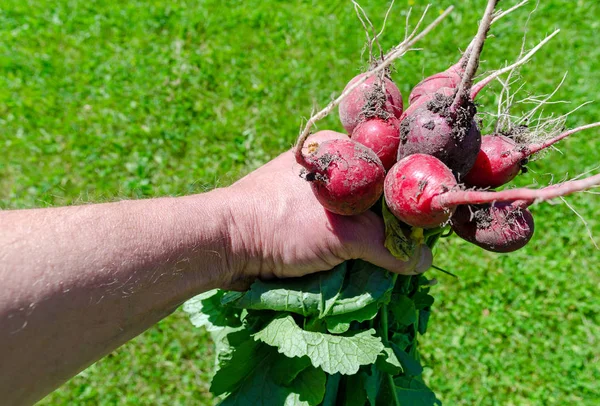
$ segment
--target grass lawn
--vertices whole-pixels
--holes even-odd
[[[302,118],[307,117],[315,104],[321,106],[366,64],[361,55],[364,35],[349,1],[223,1],[2,0],[0,12],[0,209],[29,208],[201,192],[228,184],[294,144]],[[438,273],[439,283],[432,293],[437,297],[428,333],[421,341],[427,380],[446,405],[594,405],[600,403],[600,255],[581,220],[564,204],[534,206],[537,233],[527,248],[510,255],[489,254],[455,238],[437,247],[436,263],[461,276],[458,281]],[[78,375],[40,404],[153,405],[214,404],[208,390],[214,354],[207,334],[192,327],[180,311]],[[544,0],[530,22],[528,43],[530,47],[558,26],[563,31],[521,71],[527,92],[549,93],[568,69],[570,75],[554,100],[571,100],[571,104],[552,104],[548,110],[562,115],[584,101],[597,99],[600,76],[600,3],[590,0]],[[473,37],[485,0],[460,0],[453,15],[418,46],[424,50],[411,53],[397,63],[394,77],[405,97],[423,76],[447,68]],[[543,183],[597,168],[600,155],[600,132],[592,130],[570,138],[543,159],[530,164],[530,173],[517,180],[520,185]],[[522,10],[496,24],[483,56],[482,69],[490,70],[517,56],[528,10]],[[583,194],[568,198],[600,244],[600,196]],[[383,44],[387,48],[403,36],[407,4],[414,4],[413,23],[425,1],[398,1],[388,21]],[[600,103],[593,103],[572,114],[567,124],[572,127],[600,120]],[[385,1],[363,2],[376,25],[381,23],[387,6]],[[482,96],[480,110],[495,111],[494,92]],[[335,114],[318,124],[321,129],[342,130]],[[431,18],[453,1],[435,0]],[[504,9],[517,0],[505,0]]]

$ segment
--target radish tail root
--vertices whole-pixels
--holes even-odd
[[[370,70],[345,91],[332,101],[324,108],[309,118],[304,128],[298,138],[295,149],[295,159],[301,165],[305,166],[306,164],[302,151],[305,142],[311,133],[311,130],[315,123],[328,115],[336,107],[340,104],[340,102],[372,76],[381,72],[388,68],[394,60],[398,59],[411,49],[413,45],[422,39],[441,23],[452,11],[454,7],[451,6],[430,24],[417,34],[414,30],[409,37],[392,49],[389,53],[385,55],[382,62],[377,66]],[[420,21],[424,18],[424,13]]]
[[[600,174],[583,179],[570,181],[540,189],[518,188],[496,192],[490,191],[453,191],[444,193],[436,196],[432,201],[432,208],[435,210],[440,210],[464,204],[479,204],[499,202],[506,202],[519,201],[520,206],[533,204],[537,202],[549,200],[567,195],[573,193],[582,191],[600,185]]]

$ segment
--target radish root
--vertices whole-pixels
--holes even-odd
[[[390,66],[392,62],[401,57],[412,48],[412,46],[422,39],[427,35],[445,19],[453,11],[453,6],[450,7],[417,35],[417,31],[426,15],[428,6],[412,33],[402,42],[396,46],[387,54],[383,58],[379,65],[371,69],[351,86],[348,87],[345,91],[332,101],[324,108],[317,113],[310,117],[298,138],[295,153],[296,161],[300,164],[305,163],[302,150],[305,141],[311,133],[311,129],[315,123],[328,115],[333,109],[339,105],[341,101],[373,75],[382,72]]]
[[[518,60],[514,63],[506,67],[493,72],[473,86],[471,90],[471,98],[473,99],[479,94],[482,89],[496,78],[521,66],[528,62],[541,48],[555,36],[560,32],[560,29],[557,29],[543,40],[535,47],[524,56],[520,56]]]

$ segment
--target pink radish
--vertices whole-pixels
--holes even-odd
[[[453,230],[461,238],[491,252],[506,253],[515,251],[525,246],[533,236],[534,230],[534,222],[532,213],[526,208],[504,202],[502,203],[473,206],[464,205],[458,206],[451,220]]]
[[[414,87],[409,96],[409,106],[411,106],[423,97],[427,98],[438,92],[443,88],[448,88],[454,91],[461,81],[462,77],[464,74],[470,52],[468,50],[455,65],[452,66],[445,71],[436,74],[424,79]]]
[[[397,150],[400,140],[400,135],[399,122],[394,116],[386,120],[377,117],[360,122],[355,128],[352,134],[352,139],[364,145],[374,151],[380,159],[385,169],[389,170],[396,161]]]
[[[430,100],[433,94],[440,91],[444,87],[454,90],[460,83],[465,71],[473,46],[477,39],[474,38],[458,62],[442,72],[437,73],[424,79],[414,87],[409,96],[409,105],[411,106],[424,97],[426,101]],[[494,15],[490,22],[491,25],[528,2],[525,0],[507,10]],[[478,88],[478,93],[488,82]]]
[[[310,146],[315,149],[306,156],[303,165],[307,170],[304,175],[306,180],[311,182],[312,189],[319,202],[328,210],[334,213],[342,215],[356,215],[368,210],[382,195],[385,171],[380,160],[372,150],[354,141],[347,139],[334,139],[322,143],[316,146]]]
[[[490,135],[482,137],[482,144],[474,165],[464,179],[465,184],[476,187],[485,188],[489,187],[494,188],[501,186],[511,181],[521,170],[527,159],[532,155],[579,131],[600,126],[600,122],[592,124],[586,125],[565,132],[544,142],[528,144],[519,144],[512,139],[502,135]]]
[[[403,109],[403,103],[401,94],[399,90],[392,80],[387,77],[381,80],[379,76],[375,75],[370,77],[363,83],[355,89],[345,98],[340,102],[339,109],[339,114],[341,122],[348,134],[352,135],[355,128],[358,124],[366,118],[375,117],[379,117],[385,119],[392,117],[398,118],[402,115]],[[345,91],[365,75],[364,73],[353,78],[348,84],[344,90]]]
[[[548,200],[586,189],[596,185],[600,184],[600,174],[576,181],[571,181],[537,190],[524,188],[511,189],[498,192],[486,191],[470,191],[460,190],[450,170],[438,159],[429,155],[421,154],[415,154],[402,159],[392,167],[385,178],[384,193],[387,204],[391,212],[400,220],[414,227],[433,228],[442,225],[448,221],[454,212],[457,206],[468,204],[483,204],[487,203],[523,200],[522,204],[530,204],[536,201]]]

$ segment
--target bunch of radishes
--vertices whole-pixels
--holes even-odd
[[[507,69],[501,69],[473,86],[473,78],[478,68],[480,55],[491,24],[508,13],[493,14],[498,0],[489,0],[477,34],[458,63],[446,70],[425,79],[413,89],[409,98],[410,106],[404,111],[401,93],[389,76],[388,69],[373,69],[350,80],[339,105],[340,119],[351,139],[338,139],[310,145],[308,153],[302,152],[307,133],[300,137],[296,152],[297,161],[305,168],[304,177],[311,185],[317,199],[329,211],[343,215],[356,215],[368,210],[384,195],[389,210],[400,220],[411,227],[430,229],[449,225],[462,238],[487,250],[498,252],[509,252],[521,248],[531,239],[534,228],[533,216],[527,207],[535,202],[555,198],[600,184],[600,175],[535,190],[524,188],[495,191],[489,190],[509,183],[521,170],[528,157],[577,131],[599,125],[598,123],[565,132],[545,142],[531,144],[519,142],[508,135],[497,134],[482,136],[475,118],[477,112],[474,99],[484,86]],[[534,49],[509,69],[526,62],[537,49]]]

